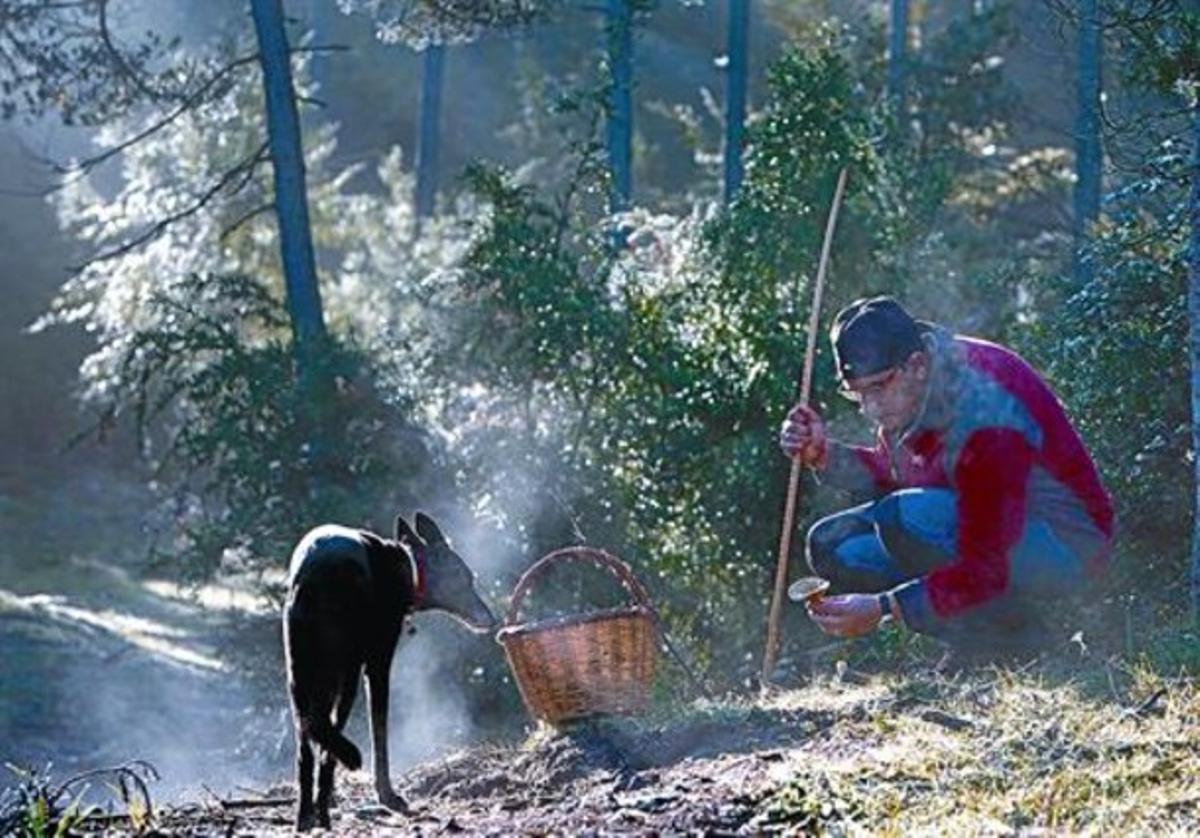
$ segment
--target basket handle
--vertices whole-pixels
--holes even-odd
[[[552,565],[562,562],[578,562],[589,563],[611,572],[626,589],[632,593],[638,605],[644,607],[658,617],[646,590],[625,563],[603,550],[581,546],[574,546],[556,550],[542,557],[525,571],[516,584],[506,619],[506,625],[514,625],[517,621],[519,610],[532,583],[546,574]]]

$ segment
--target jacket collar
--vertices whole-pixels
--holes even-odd
[[[921,337],[930,359],[930,371],[921,407],[912,423],[899,435],[898,444],[903,444],[918,433],[928,430],[945,430],[953,420],[955,402],[961,385],[962,371],[961,349],[950,331],[941,326],[934,325]]]

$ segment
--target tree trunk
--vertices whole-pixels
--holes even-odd
[[[606,21],[610,86],[609,113],[607,123],[607,143],[612,181],[610,192],[610,211],[618,212],[629,208],[631,204],[632,184],[631,164],[632,160],[632,25],[631,0],[609,0]]]
[[[1190,334],[1191,395],[1192,415],[1192,437],[1195,503],[1193,513],[1193,531],[1191,549],[1191,593],[1194,619],[1200,624],[1200,93],[1193,104],[1193,148],[1189,207],[1190,235],[1188,254],[1188,315]]]
[[[417,170],[415,204],[417,229],[419,233],[421,220],[433,215],[437,188],[439,140],[439,125],[444,72],[445,47],[441,44],[432,44],[424,50],[419,132],[417,147]]]
[[[724,159],[724,200],[727,205],[733,200],[741,184],[743,176],[743,139],[746,111],[747,65],[749,10],[750,0],[729,0],[728,57],[726,111],[726,125]]]
[[[1100,134],[1101,53],[1102,49],[1098,0],[1081,0],[1080,5],[1076,135],[1075,139],[1077,179],[1074,196],[1074,274],[1080,284],[1089,282],[1093,275],[1092,260],[1084,257],[1084,249],[1088,240],[1089,229],[1099,216],[1102,169],[1102,156]]]
[[[888,83],[888,94],[895,102],[897,112],[903,115],[905,107],[905,84],[908,31],[908,0],[892,0],[889,40]]]
[[[308,456],[315,462],[323,462],[329,452],[322,442],[322,416],[329,389],[324,364],[327,338],[316,271],[307,201],[304,158],[281,0],[251,0],[251,10],[259,46],[266,107],[268,144],[274,175],[274,202],[277,215],[288,312],[292,326],[301,411],[297,419],[306,429],[305,436],[311,449]]]
[[[320,295],[317,281],[306,194],[305,169],[296,103],[290,65],[290,52],[285,31],[281,0],[251,0],[252,13],[259,45],[266,106],[269,147],[274,173],[275,208],[277,214],[288,305],[296,345],[303,358],[310,347],[321,344],[326,336]]]

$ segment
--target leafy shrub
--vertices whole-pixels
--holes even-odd
[[[282,303],[251,278],[236,276],[191,276],[149,296],[144,325],[120,342],[111,377],[94,383],[107,397],[106,413],[114,420],[128,411],[164,489],[167,543],[156,546],[158,558],[178,562],[197,579],[211,573],[223,559],[239,570],[278,568],[299,533],[323,520],[362,521],[364,497],[376,505],[394,495],[393,476],[401,468],[414,486],[430,460],[422,435],[408,422],[405,400],[384,390],[390,375],[380,363],[345,339],[331,341],[323,362],[334,389],[321,405],[303,404]],[[323,455],[317,440],[331,438]]]
[[[1041,313],[1028,330],[1031,354],[1043,361],[1115,496],[1121,548],[1118,583],[1130,577],[1163,579],[1167,588],[1182,584],[1190,521],[1180,510],[1190,510],[1192,490],[1190,376],[1187,353],[1188,327],[1186,307],[1186,235],[1177,207],[1183,204],[1178,188],[1167,181],[1145,181],[1121,194],[1109,218],[1097,231],[1089,253],[1095,264],[1095,278],[1082,285],[1072,277],[1052,274],[1039,283]],[[1177,158],[1163,160],[1167,170],[1185,165]]]
[[[479,387],[477,430],[462,427],[467,489],[487,486],[491,509],[521,508],[527,547],[534,555],[581,536],[630,560],[650,586],[671,626],[709,668],[742,682],[756,670],[788,468],[774,440],[779,420],[795,396],[815,264],[834,181],[842,165],[854,170],[840,226],[829,307],[870,292],[933,288],[937,279],[913,274],[952,182],[951,160],[901,136],[879,141],[895,125],[890,113],[867,95],[836,32],[818,28],[809,46],[792,51],[772,70],[772,104],[749,130],[746,183],[737,201],[725,211],[703,207],[681,217],[636,211],[614,219],[593,212],[584,197],[603,183],[587,179],[599,147],[585,140],[577,145],[584,177],[555,199],[497,170],[475,168],[468,181],[486,210],[455,282],[438,307],[454,309],[453,340],[438,351],[450,376]],[[821,347],[813,399],[840,425],[852,414],[833,399],[830,359]],[[541,502],[495,490],[521,472],[537,476],[525,485]],[[800,521],[808,520],[830,501],[824,494],[816,504],[806,500]],[[800,563],[803,539],[797,537],[793,561]],[[593,589],[575,587],[576,597],[592,597]]]

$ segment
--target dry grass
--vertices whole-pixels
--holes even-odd
[[[876,675],[855,686],[828,679],[774,700],[792,707],[835,707],[839,720],[825,735],[796,748],[777,772],[778,787],[763,806],[766,823],[880,834],[1006,834],[1044,831],[1095,834],[1195,834],[1200,828],[1200,690],[1191,678],[1164,678],[1145,666],[1121,667],[1111,661],[1066,667],[1042,665],[1022,671],[992,667],[945,678],[936,674]]]
[[[1164,675],[1144,661],[1128,666],[1115,658],[1075,657],[1018,666],[983,666],[948,675],[916,662],[870,674],[827,667],[804,686],[761,698],[678,707],[656,719],[602,722],[563,735],[542,729],[525,741],[468,749],[395,778],[416,811],[410,819],[379,810],[367,773],[342,774],[334,832],[347,835],[534,834],[829,834],[833,835],[1198,834],[1200,825],[1200,688],[1185,674]],[[290,834],[290,809],[283,807],[218,811],[194,805],[159,814],[163,834],[224,835],[231,830],[262,835]],[[119,824],[108,823],[107,834],[125,834]]]

